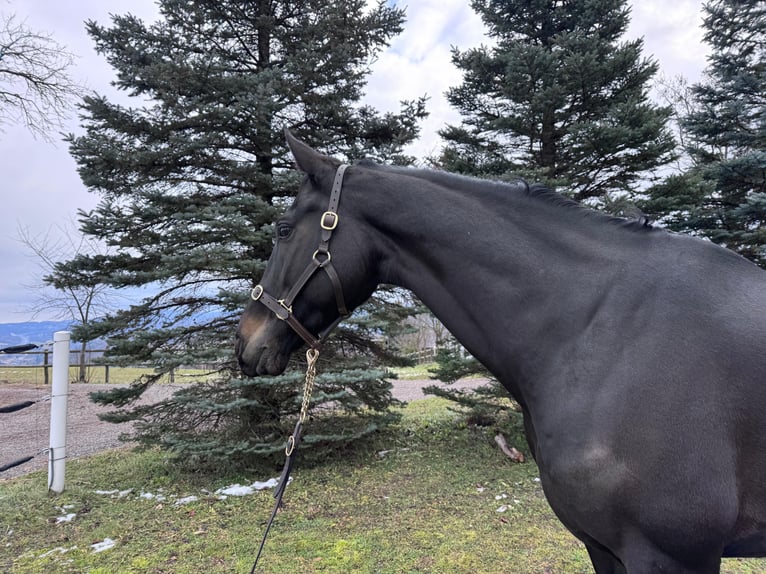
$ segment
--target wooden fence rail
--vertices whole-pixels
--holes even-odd
[[[0,364],[0,372],[4,369],[43,369],[44,377],[44,384],[50,384],[50,371],[52,367],[51,361],[52,353],[52,349],[37,351],[11,352],[5,351],[0,356],[5,355],[42,355],[43,359],[42,364],[27,365],[21,364]],[[107,364],[95,364],[88,360],[84,366],[89,369],[96,368],[104,368],[105,378],[104,382],[109,384],[109,372],[110,366]],[[78,359],[69,363],[73,367],[78,367],[80,362],[79,358],[82,352],[82,349],[70,349],[70,355],[76,355]],[[86,349],[85,353],[90,360],[94,354],[102,355],[107,349]]]
[[[408,354],[407,357],[413,360],[419,364],[432,362],[436,358],[437,349],[436,347],[432,347],[413,352]]]

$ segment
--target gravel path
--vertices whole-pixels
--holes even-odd
[[[37,455],[30,461],[0,473],[0,480],[16,477],[33,471],[47,468],[47,456],[43,452],[49,442],[50,401],[42,400],[50,394],[50,386],[0,385],[0,407],[28,401],[38,401],[35,405],[13,413],[0,413],[0,466],[30,455]],[[117,424],[103,422],[98,417],[99,413],[107,412],[112,409],[94,404],[88,397],[89,392],[110,388],[116,385],[71,384],[68,402],[67,453],[68,458],[77,458],[124,445],[119,439],[119,435],[130,430],[129,423]],[[399,400],[410,401],[425,398],[422,389],[426,386],[439,383],[429,380],[395,380],[393,394]],[[155,402],[170,395],[183,385],[162,384],[149,387],[141,402]],[[455,388],[472,388],[485,383],[483,379],[471,379],[456,383]]]

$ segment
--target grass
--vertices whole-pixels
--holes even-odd
[[[399,380],[426,380],[430,379],[434,376],[431,370],[435,370],[438,366],[438,364],[434,362],[429,363],[417,364],[411,367],[398,367],[391,369],[396,375]],[[482,378],[482,375],[478,374],[466,376],[466,378]]]
[[[312,468],[299,462],[265,551],[259,573],[326,573],[398,574],[403,573],[588,573],[592,571],[584,547],[560,525],[547,505],[540,488],[534,463],[512,464],[497,451],[490,431],[466,427],[440,398],[409,403],[398,426],[364,446]],[[120,450],[68,463],[66,492],[57,496],[47,495],[45,475],[39,473],[0,483],[0,571],[12,574],[37,573],[218,573],[249,572],[272,501],[269,491],[220,501],[212,492],[235,481],[243,484],[277,475],[274,469],[254,470],[246,475],[213,476],[185,471],[169,464],[161,452]],[[764,572],[765,561],[726,561],[726,573]],[[116,547],[96,554],[90,546],[109,537]],[[524,446],[518,426],[505,433],[511,443]],[[180,506],[173,502],[191,494],[199,499]],[[142,492],[165,495],[166,500],[140,498]],[[56,517],[77,513],[71,522],[56,523]],[[97,494],[96,491],[129,491],[125,496]]]
[[[426,380],[431,378],[433,374],[428,371],[437,367],[436,363],[425,363],[421,364],[417,364],[411,367],[396,367],[391,370],[396,374],[398,379],[403,380]]]
[[[0,384],[27,385],[44,385],[44,376],[43,367],[14,367],[0,366]],[[130,384],[144,374],[151,374],[154,370],[150,368],[120,367],[110,366],[109,371],[109,384]],[[436,367],[436,363],[429,363],[412,366],[392,369],[400,380],[416,380],[429,379],[431,375],[428,370]],[[178,369],[175,374],[175,383],[198,382],[208,376],[208,372],[198,369]],[[87,373],[88,382],[95,384],[105,383],[105,368],[101,366],[89,366]],[[77,381],[79,374],[79,368],[75,366],[70,366],[70,381]],[[160,382],[169,382],[170,378],[166,375]],[[52,373],[49,368],[49,378]]]
[[[0,367],[0,384],[27,385],[44,385],[44,377],[43,366],[39,367]],[[149,368],[121,367],[109,367],[109,384],[130,384],[144,374],[153,374],[153,369]],[[206,371],[198,369],[178,369],[175,374],[175,382],[197,382],[209,375]],[[88,383],[99,384],[105,383],[105,368],[101,366],[90,366],[87,371]],[[77,382],[79,375],[79,367],[71,366],[69,370],[70,381]],[[159,382],[170,382],[170,376],[165,376]],[[50,369],[48,377],[52,376]]]

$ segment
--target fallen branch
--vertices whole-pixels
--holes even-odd
[[[496,442],[503,453],[507,456],[514,462],[523,463],[525,459],[523,454],[515,448],[508,445],[504,436],[500,432],[494,438],[495,442]]]

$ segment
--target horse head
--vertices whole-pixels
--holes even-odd
[[[287,141],[299,168],[306,176],[293,204],[276,223],[274,247],[259,285],[254,288],[240,321],[236,337],[236,354],[242,370],[247,376],[280,374],[286,368],[290,355],[304,343],[316,348],[334,326],[371,295],[377,285],[373,271],[374,251],[362,227],[363,220],[354,207],[353,168],[346,174],[346,165],[319,153],[286,132]]]

